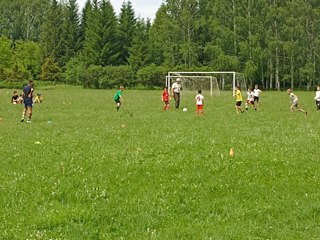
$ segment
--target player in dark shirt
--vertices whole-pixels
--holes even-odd
[[[32,80],[28,80],[28,85],[27,85],[23,88],[23,92],[24,108],[21,120],[22,123],[24,120],[25,115],[27,111],[28,109],[28,118],[27,123],[31,123],[32,110],[33,98],[33,90],[34,92],[33,86],[33,82]]]

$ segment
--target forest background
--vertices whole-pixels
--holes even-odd
[[[290,1],[270,0],[165,0],[159,8],[153,21],[137,17],[130,1],[123,2],[119,15],[116,14],[112,5],[108,0],[88,0],[81,11],[76,0],[1,0],[0,5],[0,87],[20,87],[27,79],[31,78],[45,84],[65,83],[75,85],[82,85],[86,88],[116,88],[120,83],[130,87],[153,88],[163,86],[167,71],[235,71],[244,75],[248,85],[258,84],[265,89],[284,89],[290,87],[310,90],[319,83],[320,67],[320,2],[313,0],[294,0]]]

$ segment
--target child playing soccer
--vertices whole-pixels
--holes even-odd
[[[204,100],[203,102],[204,96],[202,95],[202,91],[200,90],[198,90],[198,93],[195,98],[196,100],[196,114],[197,116],[200,112],[200,115],[203,115],[203,108]]]
[[[297,111],[305,113],[306,116],[307,114],[308,113],[299,107],[298,99],[297,95],[294,94],[292,90],[293,89],[287,89],[287,94],[290,95],[291,104],[290,109],[293,113],[295,107],[297,110]]]
[[[314,98],[316,102],[317,110],[320,110],[320,86],[317,86],[317,89],[315,98]]]
[[[164,103],[165,104],[163,110],[170,110],[169,100],[169,96],[168,89],[165,85],[163,92],[162,93],[162,100]]]
[[[248,110],[248,105],[250,104],[253,108],[253,109],[257,110],[256,109],[254,101],[254,96],[252,91],[249,87],[247,94],[246,109],[247,112]]]
[[[28,80],[28,85],[26,85],[23,89],[23,94],[22,92],[23,97],[24,107],[22,115],[21,122],[23,122],[26,114],[27,110],[29,110],[28,113],[28,118],[27,123],[31,123],[32,112],[33,96],[34,89],[33,88],[33,82],[32,80]]]
[[[255,110],[257,110],[259,102],[260,97],[260,93],[263,91],[260,90],[258,85],[255,85],[255,87],[253,91],[254,99],[255,106]]]
[[[237,114],[239,114],[239,112],[243,113],[244,112],[241,108],[242,100],[242,95],[240,89],[240,87],[238,86],[236,86],[236,93],[234,95],[236,98],[236,103],[235,105]]]
[[[122,102],[124,102],[124,100],[122,96],[122,92],[124,91],[124,86],[120,86],[120,89],[116,92],[114,96],[114,100],[116,104],[116,107],[117,111],[118,111],[120,107]]]

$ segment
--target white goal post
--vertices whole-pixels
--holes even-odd
[[[200,77],[204,78],[213,77],[217,75],[222,75],[222,76],[227,74],[232,76],[232,91],[233,95],[235,93],[236,81],[236,72],[232,71],[214,71],[210,72],[168,72],[168,74],[166,78],[166,86],[168,87],[168,91],[170,91],[171,85],[171,79],[179,77],[195,77],[195,76],[200,78]]]
[[[210,84],[210,94],[212,98],[213,96],[213,90],[214,92],[213,86],[216,85],[217,93],[218,94],[215,94],[220,96],[219,85],[216,78],[212,76],[203,76],[195,75],[197,76],[187,75],[179,75],[175,76],[166,76],[166,87],[167,85],[170,92],[170,86],[171,80],[170,82],[169,78],[174,79],[180,78],[183,79],[208,79]],[[199,90],[197,89],[199,88],[195,89],[193,90]]]

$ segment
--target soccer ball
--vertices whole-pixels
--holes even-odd
[[[183,112],[187,112],[187,108],[183,108]]]

